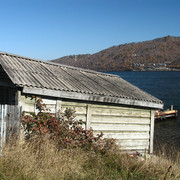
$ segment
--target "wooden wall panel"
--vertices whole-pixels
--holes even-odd
[[[145,111],[141,110],[142,111],[138,111],[131,109],[132,108],[126,110],[122,109],[114,109],[102,108],[98,107],[100,108],[92,108],[92,111],[93,115],[98,115],[113,116],[129,117],[150,117],[150,113],[149,111]]]
[[[121,140],[130,140],[128,139],[135,140],[141,140],[141,139],[145,140],[149,140],[150,134],[149,136],[149,132],[140,132],[142,133],[138,132],[119,132],[115,133],[114,131],[112,132],[108,131],[110,132],[104,132],[103,135],[104,133],[104,138],[113,138]],[[99,133],[97,132],[99,131],[94,131],[95,134]]]
[[[140,125],[124,124],[114,124],[114,123],[112,124],[108,123],[110,124],[106,124],[100,123],[102,124],[97,124],[91,123],[91,127],[95,130],[98,130],[103,132],[104,131],[116,131],[114,132],[119,131],[117,132],[122,131],[132,131],[139,132],[150,131],[150,126],[148,125]]]
[[[149,141],[145,140],[133,140],[129,139],[131,140],[118,140],[116,141],[118,145],[119,144],[121,147],[132,147],[136,148],[137,146],[141,147],[139,146],[149,146]]]
[[[82,114],[86,115],[87,111],[86,113],[86,106],[81,107],[79,106],[72,106],[68,105],[70,106],[65,105],[67,106],[62,105],[61,112],[63,112],[67,109],[65,108],[70,108],[76,111],[75,114],[77,115],[81,115]]]
[[[150,152],[149,151],[149,146],[136,146],[138,145],[134,146],[120,146],[120,145],[119,143],[120,149],[124,151],[124,150],[127,151],[134,153],[137,152],[142,154]]]
[[[20,98],[20,102],[19,105],[22,106],[22,113],[24,111],[28,113],[33,112],[35,112],[35,99],[33,99],[30,97],[21,96]]]
[[[109,124],[107,123],[115,124],[119,123],[128,124],[142,124],[146,125],[145,124],[149,125],[150,123],[150,118],[146,117],[142,118],[134,117],[129,117],[115,116],[111,116],[111,117],[103,115],[92,115],[92,119],[91,122],[94,123],[100,123]]]
[[[135,151],[142,152],[149,151],[150,141],[150,134],[151,114],[150,110],[134,108],[130,108],[113,106],[105,106],[93,105],[91,111],[92,111],[92,115],[91,126],[94,131],[94,133],[98,134],[103,131],[104,137],[105,138],[112,138],[116,139],[117,144],[120,146],[121,150]]]
[[[56,113],[59,109],[62,116],[66,108],[71,108],[76,111],[75,115],[77,120],[81,119],[86,123],[86,127],[84,123],[82,127],[88,129],[92,128],[94,130],[94,134],[98,134],[103,132],[105,138],[115,138],[118,144],[122,150],[133,151],[144,152],[149,151],[150,143],[150,130],[152,129],[151,124],[151,119],[152,114],[150,110],[126,107],[111,106],[103,105],[97,105],[89,103],[70,102],[66,101],[59,100],[43,99],[43,101],[47,106],[47,108],[51,109],[51,113]],[[33,105],[33,101],[30,102],[30,99],[25,99],[25,97],[21,98],[23,106],[23,110],[32,111],[35,106]]]

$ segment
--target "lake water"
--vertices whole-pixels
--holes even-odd
[[[174,105],[174,109],[178,110],[179,111],[179,115],[178,119],[174,119],[158,122],[155,123],[155,142],[159,142],[161,143],[175,146],[176,148],[180,148],[180,71],[172,71],[168,72],[109,72],[109,73],[118,75],[124,79],[145,91],[158,98],[163,101],[165,105],[164,109],[170,108],[171,105]],[[156,147],[156,143],[155,144],[155,149]]]

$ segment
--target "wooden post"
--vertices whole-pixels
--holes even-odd
[[[171,110],[173,110],[173,105],[171,105]]]
[[[87,115],[86,118],[86,130],[89,130],[91,125],[91,105],[87,105],[87,109],[86,114]]]
[[[149,151],[151,155],[153,152],[154,136],[154,110],[151,110],[151,115],[150,128],[150,148]]]
[[[55,110],[55,114],[57,118],[59,114],[58,114],[61,109],[61,107],[62,101],[60,100],[56,100]]]
[[[2,105],[1,108],[1,141],[0,145],[1,151],[2,153],[2,149],[4,145],[6,142],[6,120],[5,119],[7,115],[7,109],[8,105]]]
[[[4,122],[4,126],[3,139],[3,143],[6,144],[6,122]]]
[[[1,105],[1,138],[0,149],[2,153],[3,143],[3,139],[4,125],[4,105]]]
[[[19,90],[16,91],[15,100],[15,105],[20,105],[21,106],[20,102],[21,104],[21,91]]]

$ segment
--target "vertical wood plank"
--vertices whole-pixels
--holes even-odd
[[[8,137],[12,135],[17,134],[17,135],[19,134],[20,126],[20,119],[21,111],[21,107],[20,107],[16,105],[8,105],[8,108],[5,119],[7,127],[6,125],[6,137]]]
[[[86,118],[86,130],[89,130],[91,126],[91,116],[92,114],[91,109],[91,105],[87,105],[87,109]]]
[[[151,118],[150,131],[150,153],[153,153],[153,149],[154,139],[154,112],[155,114],[154,110],[151,110]]]
[[[3,138],[3,143],[6,144],[6,122],[4,122],[4,130],[3,135],[4,133]]]
[[[61,108],[62,101],[61,100],[57,100],[56,103],[55,110],[56,114]]]
[[[21,91],[18,90],[16,93],[15,98],[15,105],[20,105],[21,106],[20,102],[21,104]]]
[[[4,105],[2,105],[1,108],[1,135],[0,148],[1,152],[2,152],[3,144],[3,136],[4,126],[4,122],[3,124],[4,120]]]
[[[4,124],[3,138],[3,143],[6,144],[6,118],[8,115],[8,105],[5,105],[4,119],[4,123],[3,126]]]
[[[61,100],[57,100],[56,102],[55,109],[55,113],[56,117],[58,117],[61,109],[62,101]]]

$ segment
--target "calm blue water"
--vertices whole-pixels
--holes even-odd
[[[177,109],[179,112],[179,118],[177,119],[173,119],[155,123],[155,141],[159,141],[159,142],[168,144],[169,145],[175,145],[176,147],[180,147],[180,71],[176,71],[176,72],[171,71],[169,72],[109,72],[109,73],[118,75],[129,82],[142,89],[147,92],[163,101],[165,105],[165,109],[170,108],[171,105],[174,105],[174,109]]]

